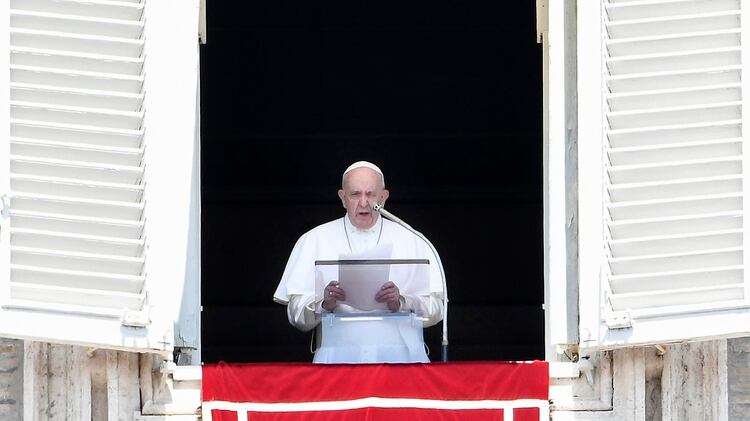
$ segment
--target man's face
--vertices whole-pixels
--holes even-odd
[[[370,168],[357,168],[347,173],[343,188],[337,192],[339,196],[350,220],[354,226],[360,229],[367,229],[373,226],[377,220],[377,213],[371,209],[371,204],[377,202],[383,206],[388,197],[389,193],[382,185],[380,175]]]

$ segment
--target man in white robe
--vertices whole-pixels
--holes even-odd
[[[393,259],[427,259],[429,263],[429,294],[417,295],[407,290],[401,291],[396,283],[389,281],[382,285],[374,300],[385,304],[391,312],[414,312],[425,318],[424,327],[438,323],[443,317],[443,285],[439,260],[423,240],[401,226],[382,217],[371,208],[373,203],[384,205],[390,193],[385,188],[383,173],[376,165],[365,161],[359,161],[347,168],[342,177],[342,188],[337,192],[347,213],[344,217],[321,225],[305,233],[297,242],[294,247],[274,296],[274,300],[286,305],[290,323],[302,331],[309,331],[320,324],[320,313],[356,311],[340,302],[345,300],[346,293],[335,280],[325,286],[322,300],[315,300],[315,260],[338,260],[341,255],[360,252],[379,246],[391,245]]]

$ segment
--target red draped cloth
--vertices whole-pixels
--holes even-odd
[[[356,364],[328,365],[293,363],[233,364],[204,364],[202,385],[203,419],[210,421],[239,420],[279,420],[481,420],[545,421],[549,419],[548,395],[549,383],[548,366],[546,362],[459,362],[420,364]]]

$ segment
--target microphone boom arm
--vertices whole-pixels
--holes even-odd
[[[438,269],[439,267],[442,282],[443,296],[442,333],[442,361],[448,361],[448,325],[447,321],[448,305],[448,296],[446,278],[442,263],[438,253],[433,244],[420,232],[413,228],[408,224],[387,210],[381,205],[377,203],[373,203],[372,208],[386,218],[400,225],[424,241],[429,247],[437,259]]]

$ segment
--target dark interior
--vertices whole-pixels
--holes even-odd
[[[541,46],[536,43],[535,2],[322,1],[318,2],[265,0],[244,2],[208,1],[206,45],[201,46],[202,252],[202,355],[205,362],[311,361],[309,333],[299,332],[287,322],[285,308],[271,299],[295,240],[317,224],[341,217],[344,211],[336,195],[344,167],[363,158],[382,167],[390,194],[388,209],[428,236],[441,254],[449,286],[450,360],[527,360],[544,358],[542,204],[542,77]],[[434,360],[439,358],[440,324],[424,332]]]

